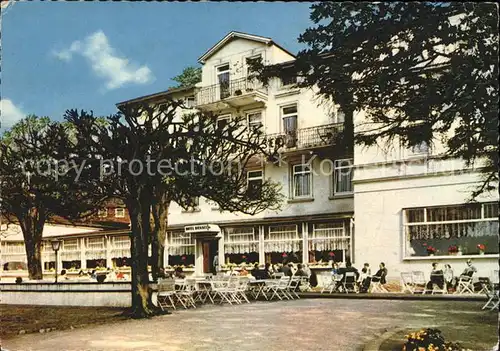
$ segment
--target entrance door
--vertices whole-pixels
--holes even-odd
[[[219,254],[218,253],[218,240],[214,239],[215,240],[205,240],[202,242],[203,254],[203,272],[206,273],[215,273],[216,271],[215,267],[213,265],[214,257]]]
[[[217,67],[217,78],[219,86],[220,91],[219,92],[219,96],[220,100],[222,100],[230,96],[230,73],[229,64],[225,64],[225,65]]]

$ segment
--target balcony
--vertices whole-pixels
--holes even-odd
[[[343,131],[344,127],[343,123],[337,123],[333,124],[330,124],[294,130],[292,129],[285,132],[267,135],[267,142],[269,149],[276,150],[280,149],[285,152],[290,152],[300,150],[322,148],[335,145],[338,137]]]
[[[201,88],[196,95],[196,107],[202,109],[212,111],[218,110],[231,107],[238,108],[250,104],[258,102],[264,104],[267,100],[267,87],[264,87],[258,80],[250,80],[245,77],[236,80],[232,80],[226,83],[217,84]]]

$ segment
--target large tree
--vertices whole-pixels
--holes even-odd
[[[202,70],[201,67],[195,67],[189,66],[184,69],[181,74],[177,75],[171,79],[175,81],[179,84],[174,88],[179,88],[192,86],[201,81]]]
[[[483,182],[472,194],[472,198],[496,188],[498,181],[498,10],[497,4],[465,3],[395,2],[360,3],[348,2],[338,3],[322,2],[311,5],[311,18],[314,25],[299,36],[299,41],[309,47],[299,53],[293,64],[264,67],[261,62],[256,62],[254,69],[265,82],[274,77],[301,76],[298,86],[317,88],[324,102],[335,102],[346,114],[346,137],[361,145],[373,145],[382,141],[390,145],[397,141],[404,147],[411,148],[425,142],[431,146],[437,139],[445,145],[445,157],[462,158],[468,166],[474,165],[482,168]],[[366,111],[366,119],[353,134],[354,125],[353,116],[359,110]]]
[[[42,235],[45,224],[52,216],[57,215],[73,221],[95,212],[102,199],[94,196],[95,183],[85,183],[86,173],[85,169],[80,171],[75,167],[73,149],[74,145],[70,138],[71,133],[67,125],[52,121],[46,117],[38,117],[33,115],[27,117],[16,124],[0,138],[0,182],[1,190],[0,203],[1,215],[9,221],[18,224],[21,228],[24,238],[29,274],[30,279],[42,279],[41,251]]]
[[[261,155],[266,153],[264,137],[261,131],[244,127],[238,117],[224,126],[217,126],[215,117],[198,113],[179,117],[177,113],[183,101],[168,101],[160,105],[148,104],[122,104],[118,113],[108,117],[108,127],[95,124],[96,118],[90,113],[71,110],[66,113],[66,119],[76,127],[78,143],[81,147],[79,155],[89,155],[86,164],[91,168],[100,168],[102,190],[107,194],[120,197],[124,200],[130,215],[132,236],[131,241],[132,271],[132,317],[146,317],[156,312],[150,297],[148,270],[148,244],[160,245],[159,235],[165,235],[169,203],[173,200],[183,206],[193,206],[193,197],[201,196],[218,203],[222,210],[235,211],[252,214],[268,209],[278,209],[282,198],[279,185],[265,180],[258,192],[247,190],[246,170],[250,162],[259,161]],[[152,249],[156,255],[158,250]]]

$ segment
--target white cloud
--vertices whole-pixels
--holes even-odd
[[[117,56],[114,48],[110,45],[107,36],[101,31],[97,31],[84,39],[83,41],[74,41],[69,48],[58,52],[54,52],[54,55],[61,60],[68,62],[72,59],[74,54],[78,54],[84,57],[90,64],[94,72],[100,77],[106,80],[105,88],[109,90],[116,89],[128,83],[141,84],[145,84],[155,80],[151,70],[145,65],[139,67],[129,61],[129,59]]]
[[[0,114],[1,128],[6,129],[12,127],[15,123],[24,118],[27,115],[9,99],[2,99],[0,102],[0,110],[1,116]]]

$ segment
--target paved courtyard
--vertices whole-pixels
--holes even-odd
[[[483,303],[459,301],[418,301],[323,299],[302,299],[300,300],[268,303],[261,302],[238,306],[219,306],[207,305],[198,309],[177,311],[172,315],[157,317],[150,320],[128,320],[121,323],[64,331],[57,331],[46,334],[25,335],[4,341],[2,346],[9,350],[190,350],[240,350],[343,350],[362,350],[365,344],[387,330],[404,327],[418,328],[435,326],[442,328],[447,339],[446,330],[451,331],[454,339],[475,350],[491,350],[497,339],[497,313],[479,310]]]

